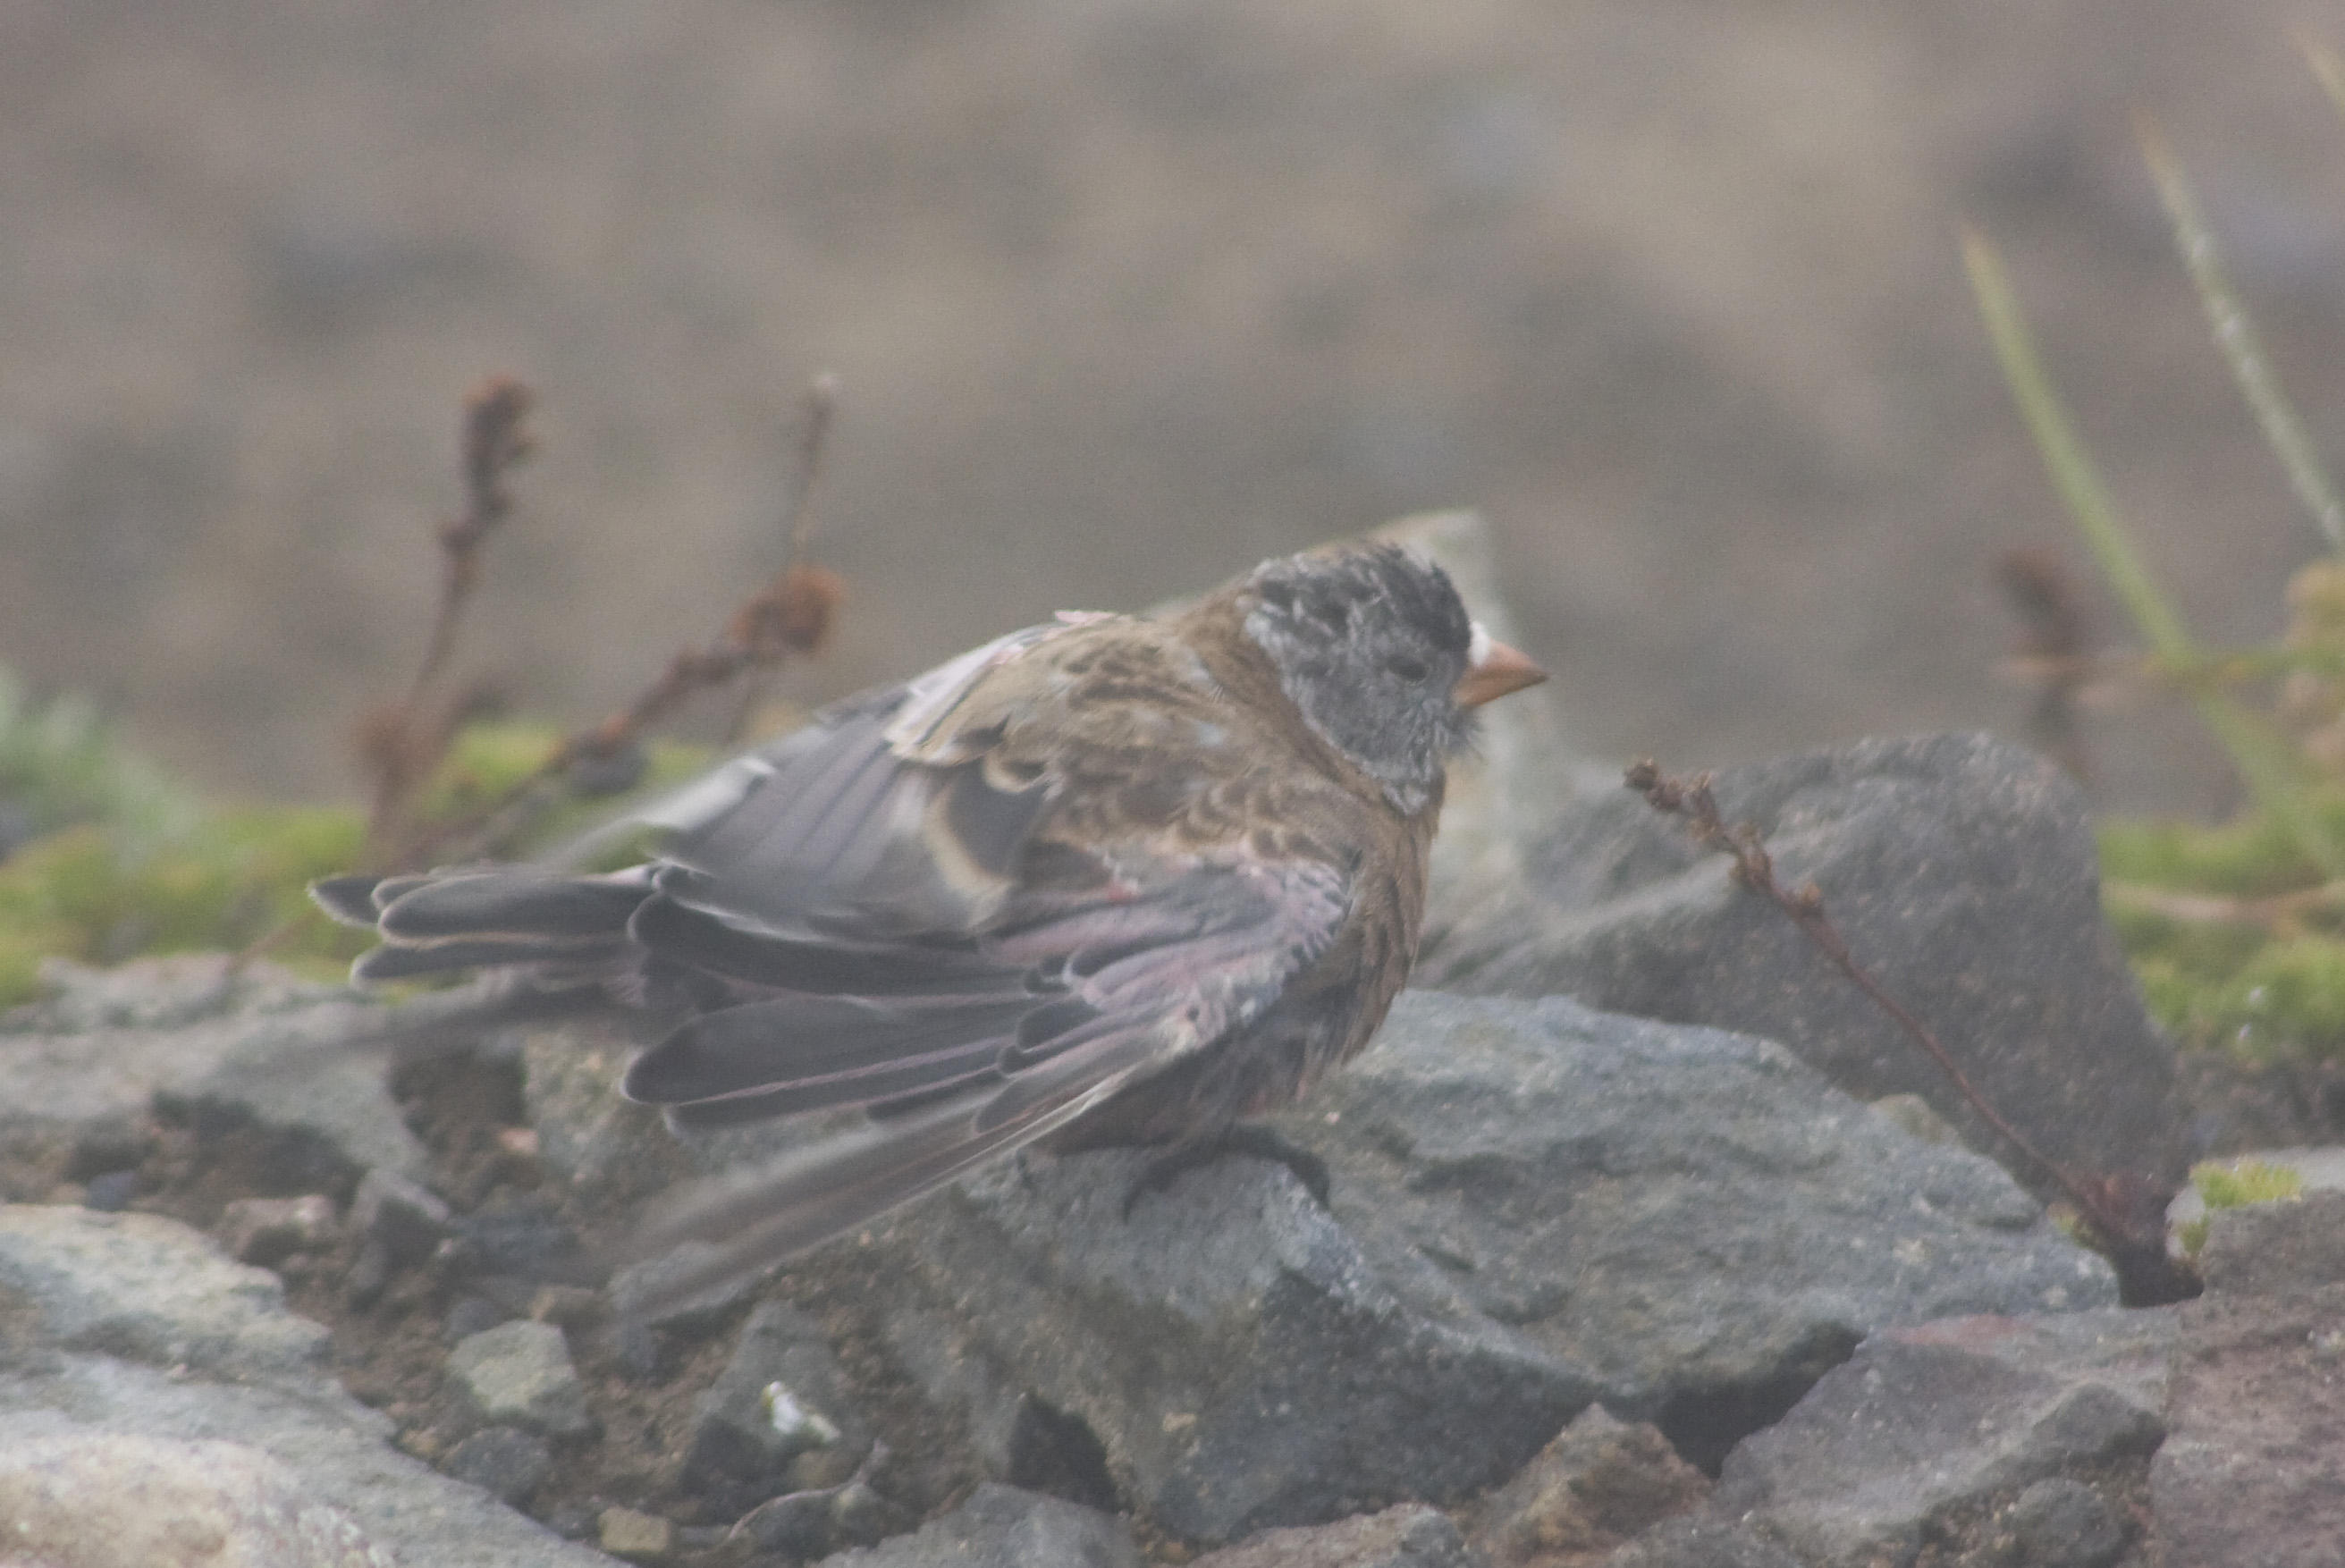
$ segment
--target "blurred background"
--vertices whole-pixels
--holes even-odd
[[[2158,568],[2210,640],[2269,635],[2288,574],[2319,549],[2214,354],[2131,138],[2130,112],[2153,111],[2194,177],[2308,422],[2332,448],[2345,397],[2345,134],[2296,48],[2332,12],[2269,0],[10,0],[0,19],[0,658],[41,686],[95,693],[144,746],[211,786],[292,798],[350,793],[351,721],[413,669],[437,587],[430,528],[455,509],[459,399],[492,370],[535,386],[539,440],[460,654],[526,710],[581,721],[617,704],[779,562],[773,523],[807,379],[836,369],[845,389],[820,497],[820,553],[852,586],[834,650],[788,680],[804,702],[902,673],[1060,606],[1127,608],[1208,585],[1269,555],[1426,507],[1479,507],[1494,525],[1517,607],[1582,749],[1703,766],[1858,734],[1956,726],[2020,731],[2028,699],[1994,674],[2014,632],[1991,576],[2006,548],[2055,543],[2084,567],[2001,386],[1960,270],[1958,225],[1974,220],[2003,244],[2051,359]],[[2152,713],[2096,729],[2105,800],[2218,810],[2229,786],[2184,722]]]

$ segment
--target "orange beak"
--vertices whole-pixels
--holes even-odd
[[[1490,638],[1478,622],[1474,623],[1468,667],[1453,690],[1453,698],[1461,708],[1471,709],[1548,679],[1548,673],[1520,652]]]

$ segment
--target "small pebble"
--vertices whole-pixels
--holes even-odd
[[[373,1168],[362,1179],[351,1205],[350,1222],[354,1230],[383,1245],[390,1266],[403,1267],[425,1260],[450,1231],[452,1214],[445,1202],[418,1183],[382,1168]]]
[[[452,1477],[482,1488],[510,1505],[522,1506],[552,1475],[553,1462],[550,1448],[542,1438],[513,1427],[494,1425],[465,1437],[448,1455],[441,1469]]]
[[[622,1507],[604,1509],[598,1519],[598,1543],[604,1552],[635,1562],[655,1562],[669,1556],[675,1546],[675,1525],[665,1518]]]
[[[314,1251],[331,1245],[336,1233],[335,1209],[330,1198],[315,1194],[294,1198],[236,1199],[225,1206],[218,1229],[224,1246],[239,1261],[263,1267],[274,1266],[295,1253]]]
[[[492,1424],[515,1425],[557,1437],[581,1436],[592,1431],[594,1424],[586,1408],[586,1391],[573,1365],[561,1330],[550,1325],[518,1319],[472,1335],[458,1342],[450,1352],[445,1372],[452,1391],[481,1419]]]

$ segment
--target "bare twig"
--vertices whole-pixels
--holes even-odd
[[[1780,885],[1759,828],[1747,821],[1728,825],[1721,816],[1707,773],[1684,783],[1667,774],[1646,759],[1628,768],[1624,781],[1657,811],[1681,819],[1697,843],[1730,855],[1736,883],[1766,895],[1838,969],[1927,1053],[1984,1120],[2065,1192],[2128,1287],[2128,1300],[2174,1300],[2189,1293],[2166,1255],[2162,1201],[2154,1202],[2156,1183],[2136,1175],[2077,1177],[2037,1148],[1980,1092],[1931,1029],[1865,972],[1825,912],[1822,893],[1812,882],[1791,891]]]
[[[814,513],[811,505],[837,408],[839,380],[834,372],[817,374],[808,388],[797,431],[797,440],[777,521],[783,542],[783,565],[785,572],[800,563],[812,540]],[[744,679],[739,701],[726,733],[728,744],[742,740],[765,697],[768,671],[756,668]]]
[[[499,842],[534,809],[553,780],[579,761],[611,758],[639,742],[645,733],[701,692],[720,688],[750,669],[777,667],[792,656],[812,653],[822,645],[846,590],[838,575],[818,565],[792,565],[736,609],[721,635],[705,648],[681,650],[632,703],[592,727],[564,736],[532,773],[475,812],[416,838],[402,849],[401,865],[472,857]]]
[[[2345,882],[2330,882],[2279,895],[2247,896],[2194,893],[2124,882],[2104,881],[2104,899],[2115,907],[2190,924],[2243,926],[2275,933],[2299,927],[2307,916],[2345,912]]]
[[[534,399],[529,388],[513,378],[496,375],[485,381],[466,399],[461,456],[466,503],[463,512],[442,525],[437,534],[443,562],[442,591],[426,652],[409,690],[408,702],[412,706],[447,663],[463,612],[479,582],[482,544],[512,511],[513,499],[507,484],[511,470],[526,459],[534,446],[523,422]]]
[[[444,758],[456,733],[479,712],[486,697],[478,688],[435,707],[431,693],[450,661],[463,613],[479,582],[482,544],[513,511],[509,473],[530,452],[533,441],[523,424],[533,396],[519,380],[498,375],[484,382],[466,399],[460,456],[466,502],[460,515],[441,524],[436,536],[443,562],[441,589],[426,648],[403,698],[371,710],[360,719],[355,748],[374,785],[367,834],[372,860],[399,836],[417,794]]]

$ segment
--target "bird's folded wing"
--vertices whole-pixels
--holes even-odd
[[[1344,918],[1348,891],[1339,872],[1315,862],[1266,862],[1233,855],[1165,865],[1108,894],[1034,898],[1013,923],[940,961],[958,990],[858,996],[781,993],[695,1018],[636,1061],[625,1086],[633,1097],[668,1106],[677,1124],[697,1128],[854,1104],[870,1110],[870,1126],[806,1148],[742,1179],[685,1198],[639,1241],[646,1251],[698,1238],[719,1249],[663,1294],[682,1295],[808,1248],[1071,1121],[1114,1095],[1250,1023],[1330,944]],[[679,942],[675,956],[685,961],[705,932],[689,920],[650,914],[637,923],[639,935]]]

